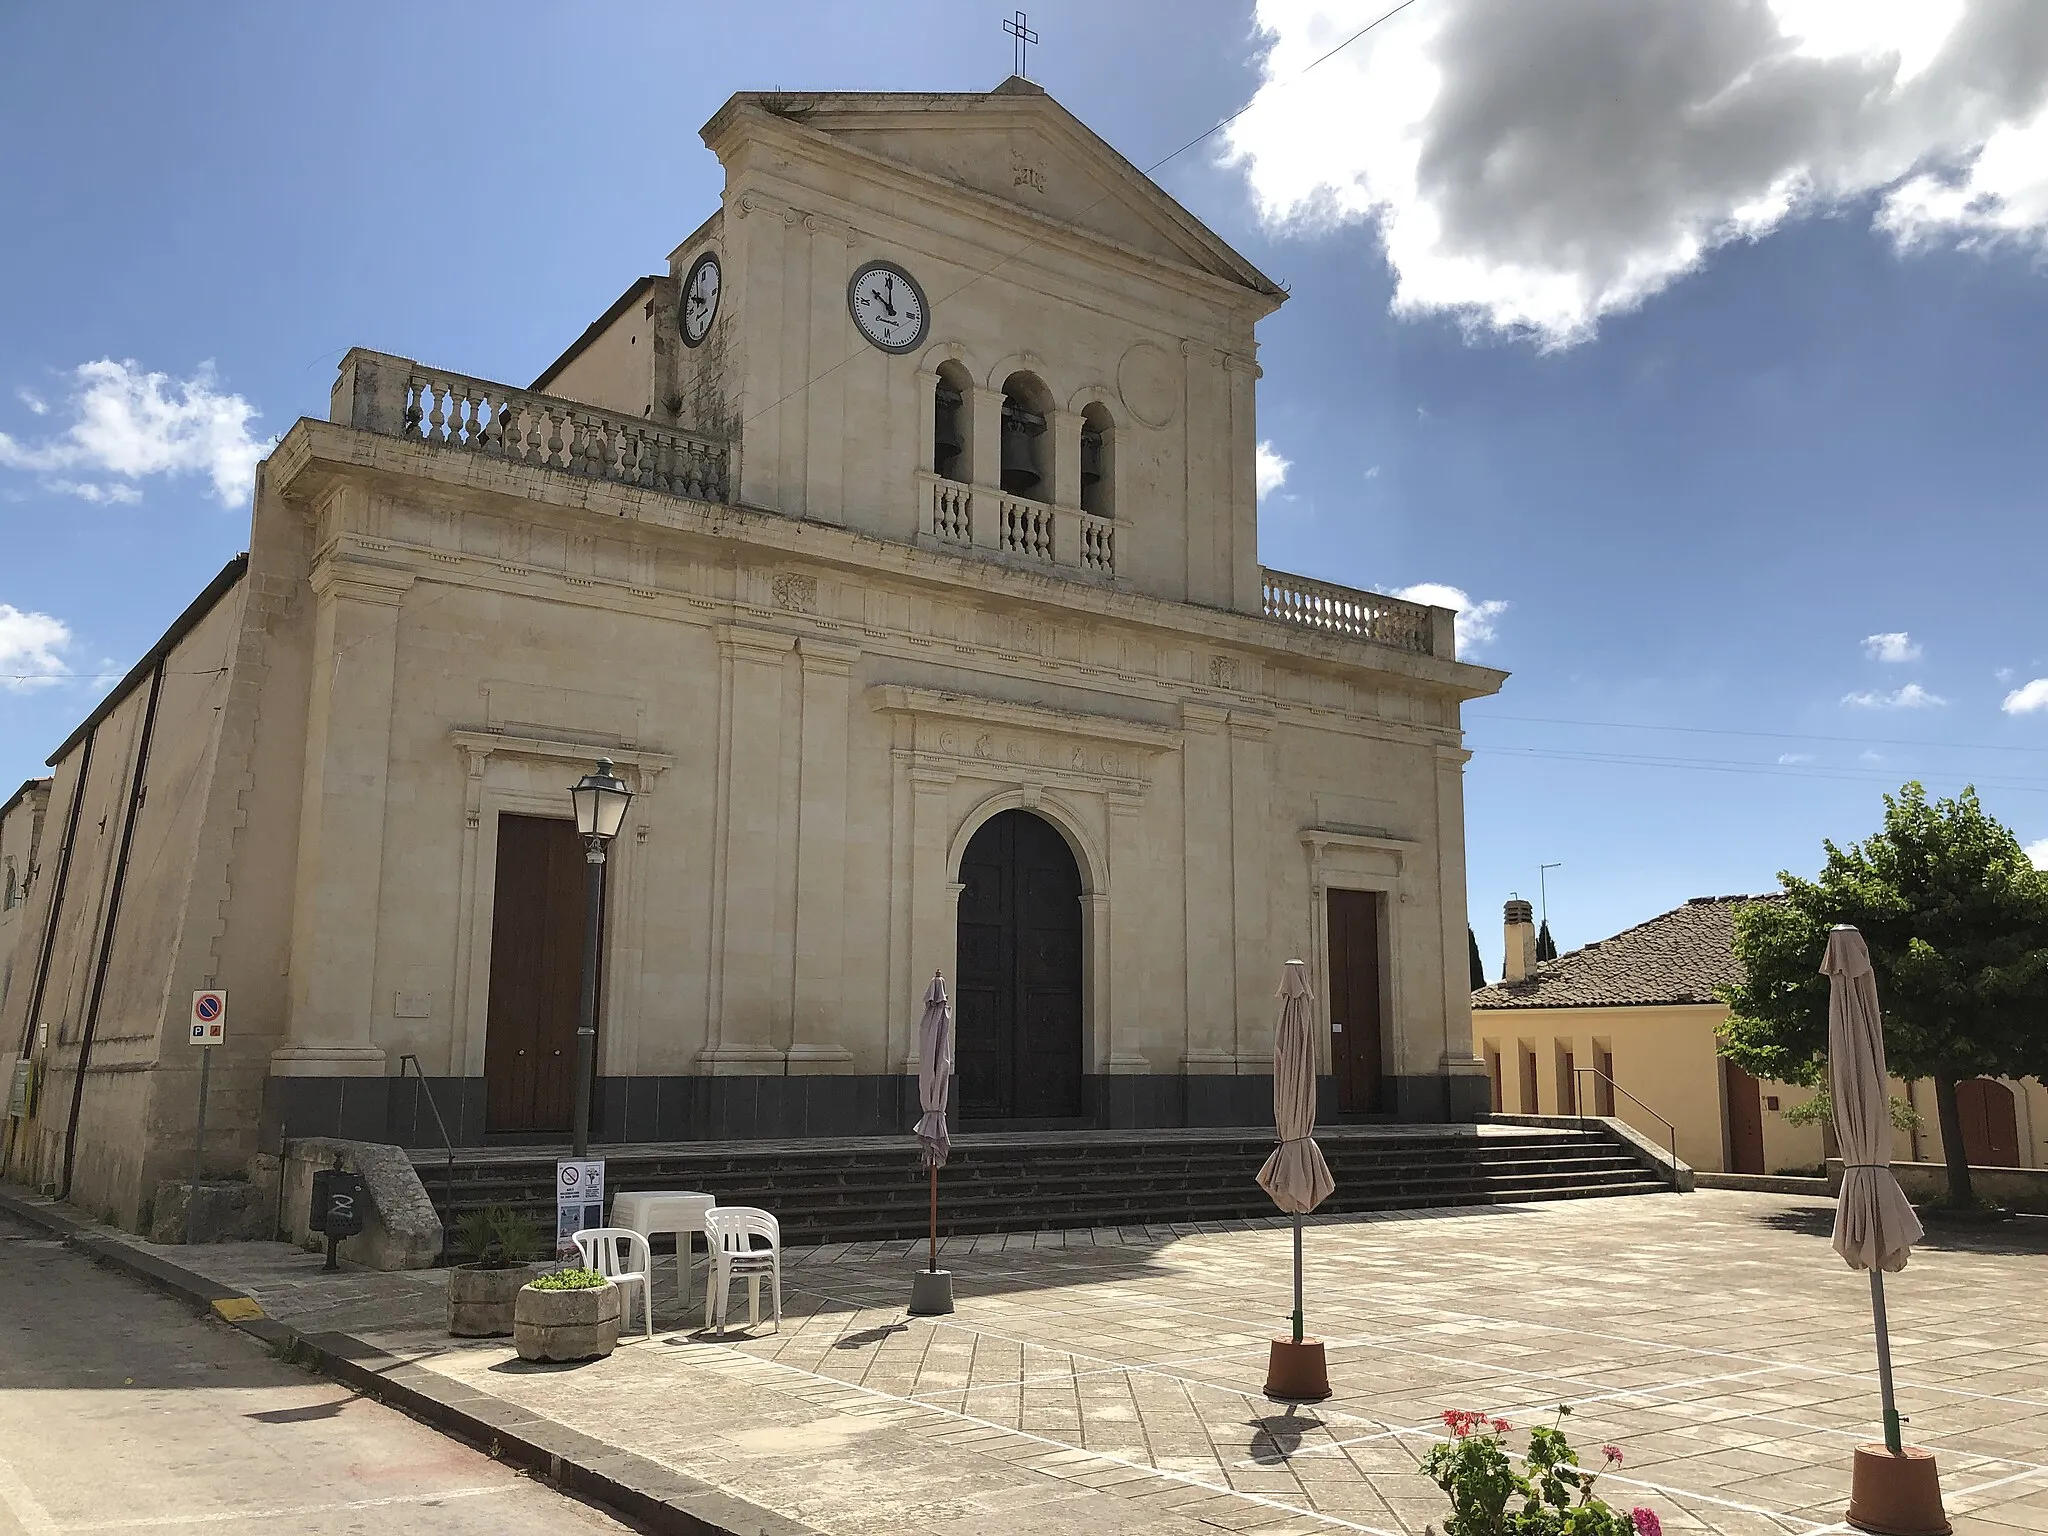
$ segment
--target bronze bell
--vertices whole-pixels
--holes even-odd
[[[1038,440],[1046,430],[1042,416],[1006,405],[1003,412],[1001,452],[1001,488],[1013,494],[1038,499],[1042,479],[1038,458]]]

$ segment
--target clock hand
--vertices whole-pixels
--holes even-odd
[[[870,291],[869,297],[881,305],[891,319],[895,318],[897,312],[894,306],[879,288]]]

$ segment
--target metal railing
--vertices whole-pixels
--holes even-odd
[[[414,1127],[418,1125],[417,1112],[422,1091],[435,1121],[445,1154],[444,1184],[444,1211],[453,1214],[454,1163],[452,1142],[448,1135],[445,1124],[417,1056],[411,1052],[400,1056],[400,1079],[404,1080],[409,1066],[416,1085],[413,1112]],[[440,1224],[442,1232],[442,1259],[447,1257],[448,1215],[443,1215]]]
[[[1676,1132],[1675,1125],[1616,1082],[1611,1076],[1597,1068],[1575,1066],[1572,1070],[1573,1084],[1574,1112],[1582,1125],[1587,1118],[1584,1107],[1584,1095],[1579,1079],[1590,1075],[1605,1084],[1611,1095],[1617,1092],[1665,1127],[1671,1156],[1671,1173],[1674,1189],[1681,1188],[1679,1169],[1680,1165],[1676,1150]],[[1613,1115],[1610,1107],[1608,1118],[1621,1118]],[[1596,1112],[1594,1118],[1604,1118]]]

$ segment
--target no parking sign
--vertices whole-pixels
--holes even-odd
[[[224,990],[209,989],[193,992],[190,1025],[190,1043],[199,1046],[211,1046],[221,1044],[224,1040],[226,1016],[226,994]]]

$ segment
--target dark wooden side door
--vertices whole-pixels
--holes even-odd
[[[485,1060],[486,1130],[494,1132],[568,1132],[572,1126],[584,908],[585,852],[571,820],[504,814],[499,819]]]
[[[1729,1152],[1729,1172],[1761,1175],[1766,1171],[1760,1086],[1759,1082],[1733,1061],[1723,1058],[1725,1112]]]
[[[1340,1113],[1379,1113],[1384,1109],[1383,1076],[1382,963],[1378,906],[1380,898],[1377,892],[1331,890],[1327,892],[1329,943],[1329,1010],[1333,1065]]]
[[[1072,853],[1053,826],[1025,810],[997,814],[976,833],[962,858],[958,922],[956,1065],[962,1118],[1000,1120],[1069,1119],[1082,1115],[1083,1024],[1081,879]]]
[[[2006,1085],[1995,1080],[1981,1078],[1957,1083],[1957,1097],[1966,1154],[1971,1165],[1998,1167],[2019,1167],[2017,1119],[2013,1095]]]

